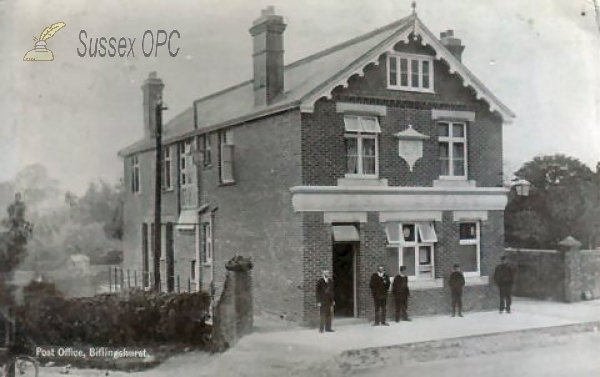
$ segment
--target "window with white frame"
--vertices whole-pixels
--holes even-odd
[[[387,76],[389,89],[414,91],[429,92],[433,92],[433,58],[430,56],[422,55],[400,54],[389,54],[387,59],[388,67]]]
[[[233,158],[234,148],[233,137],[233,133],[232,129],[227,129],[219,132],[219,159],[220,179],[220,183],[225,184],[235,183],[234,174],[234,163]]]
[[[140,191],[140,170],[139,155],[135,155],[131,157],[131,189],[133,193],[139,193]]]
[[[432,280],[435,278],[434,257],[435,243],[438,241],[433,222],[424,222],[406,223],[390,222],[386,224],[386,233],[388,240],[388,246],[392,254],[391,258],[397,262],[396,270],[403,265],[406,267],[406,272],[410,279]]]
[[[439,151],[440,173],[441,177],[461,179],[466,179],[467,175],[467,149],[466,126],[465,122],[440,122],[438,125],[439,147]]]
[[[164,146],[162,152],[163,156],[162,165],[162,188],[165,190],[172,190],[172,169],[171,146]]]
[[[379,168],[378,163],[378,135],[381,131],[378,118],[374,116],[368,116],[344,115],[345,131],[346,163],[346,177],[377,177]]]
[[[471,222],[461,222],[459,225],[459,234],[460,238],[459,243],[459,252],[458,261],[465,276],[480,276],[480,249],[481,245],[480,228],[480,222],[476,221]]]
[[[202,258],[204,264],[208,264],[212,263],[213,259],[212,246],[212,232],[210,222],[203,222],[202,225]]]
[[[193,147],[192,149],[193,139],[189,139],[179,144],[179,171],[181,202],[183,208],[197,207],[197,196],[195,167],[193,161]]]

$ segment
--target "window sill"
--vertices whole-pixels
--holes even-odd
[[[174,188],[172,187],[168,188],[163,188],[162,191],[165,192],[173,192],[174,190]]]
[[[388,179],[381,179],[376,176],[362,176],[356,175],[346,174],[344,178],[338,179],[338,186],[377,186],[388,187]]]
[[[209,165],[204,165],[203,168],[204,170],[208,170],[212,169],[213,165],[211,164],[207,164]]]
[[[444,284],[444,280],[442,279],[435,279],[433,280],[409,280],[409,288],[412,290],[423,290],[443,288]]]
[[[435,92],[433,89],[417,88],[410,87],[394,86],[388,84],[387,88],[388,90],[401,91],[416,92],[420,93],[435,94]]]
[[[224,181],[220,182],[219,186],[223,187],[226,186],[231,186],[236,184],[236,181]]]
[[[376,175],[370,175],[360,174],[346,173],[345,176],[345,178],[352,179],[356,179],[373,180],[377,180],[380,178]]]
[[[202,262],[202,267],[208,268],[206,267],[212,267],[213,262],[212,264],[212,262],[204,262],[203,264]]]
[[[439,180],[446,181],[466,181],[468,180],[467,176],[439,176]]]

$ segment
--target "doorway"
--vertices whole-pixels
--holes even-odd
[[[357,312],[356,283],[356,253],[357,243],[353,242],[333,242],[333,279],[335,283],[335,307],[334,312],[336,317],[355,317]]]

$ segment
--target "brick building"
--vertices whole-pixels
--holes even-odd
[[[424,26],[415,13],[398,21],[288,65],[284,65],[284,21],[269,6],[249,28],[255,52],[247,60],[253,64],[254,78],[193,102],[192,106],[165,125],[163,168],[163,269],[194,282],[194,287],[206,289],[213,280],[218,288],[224,277],[223,263],[235,255],[250,256],[255,263],[254,276],[255,308],[310,323],[315,315],[314,285],[323,267],[331,268],[336,282],[337,315],[368,317],[373,309],[367,284],[371,273],[382,263],[393,276],[401,265],[407,266],[413,292],[412,313],[428,314],[448,310],[444,279],[455,262],[461,263],[467,277],[466,298],[467,309],[490,308],[488,278],[503,249],[503,214],[507,192],[502,186],[502,126],[515,116],[460,62],[464,47],[451,31],[442,33],[439,39]],[[145,138],[121,151],[128,190],[125,209],[125,266],[152,272],[152,235],[154,183],[154,107],[165,85],[153,72],[144,84]]]

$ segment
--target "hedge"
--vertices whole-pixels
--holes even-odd
[[[211,327],[202,320],[208,311],[210,298],[206,292],[188,293],[155,293],[138,290],[122,294],[103,294],[92,297],[74,298],[64,298],[52,283],[33,282],[24,289],[24,303],[15,309],[15,314],[24,331],[37,345],[72,346],[77,344],[95,346],[146,346],[171,344],[206,345],[207,335],[211,333]]]

